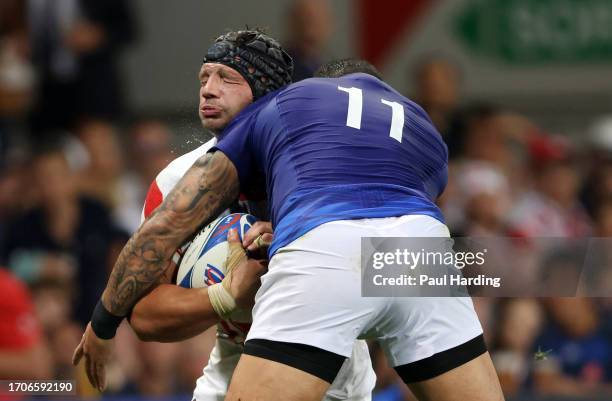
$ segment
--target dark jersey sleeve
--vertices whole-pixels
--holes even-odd
[[[275,106],[275,98],[269,94],[244,110],[233,120],[223,132],[220,141],[208,152],[221,151],[232,161],[238,172],[241,188],[246,188],[251,180],[255,179],[254,175],[260,176],[264,173],[262,163],[269,142],[266,137],[270,129],[268,122],[273,122],[279,118]]]
[[[244,186],[249,180],[252,168],[253,160],[252,138],[254,122],[256,118],[256,114],[252,113],[248,113],[248,115],[241,115],[234,120],[225,130],[221,139],[209,152],[220,151],[224,153],[232,162],[237,170],[241,186]]]

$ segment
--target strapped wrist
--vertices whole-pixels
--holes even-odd
[[[99,300],[92,315],[91,324],[92,329],[98,338],[108,340],[114,338],[117,329],[124,317],[117,316],[112,314],[106,309],[101,300]]]
[[[218,283],[208,287],[208,295],[212,306],[215,311],[222,319],[226,319],[237,309],[237,305],[233,297],[230,293],[225,287],[222,283]]]

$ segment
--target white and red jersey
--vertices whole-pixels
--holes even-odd
[[[146,197],[142,213],[142,221],[149,217],[152,213],[163,201],[168,194],[198,158],[206,154],[208,150],[212,148],[217,142],[215,137],[204,144],[188,153],[181,156],[169,163],[167,167],[160,172],[150,186]]]
[[[216,138],[214,138],[192,151],[181,156],[173,161],[163,170],[158,175],[149,187],[142,213],[142,221],[149,217],[165,198],[196,160],[205,154],[210,148],[216,144]],[[251,323],[229,321],[220,321],[218,329],[218,336],[239,343],[243,343]],[[189,245],[189,242],[177,250],[173,258],[173,262],[178,264],[182,255]]]
[[[243,351],[243,342],[250,325],[229,321],[223,321],[218,325],[216,345],[211,352],[208,364],[203,371],[203,375],[197,380],[193,398],[198,401],[220,401],[224,400],[233,372]],[[375,375],[372,369],[367,344],[361,340],[355,343],[351,357],[347,359],[328,391],[324,400],[329,401],[347,400],[354,401],[369,401],[375,382]],[[142,221],[149,217],[198,158],[206,154],[216,143],[216,137],[192,151],[181,156],[171,162],[165,169],[160,172],[148,190],[142,214]],[[183,246],[175,255],[174,261],[178,263],[181,253],[187,246]]]

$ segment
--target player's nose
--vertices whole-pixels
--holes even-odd
[[[220,91],[220,83],[218,78],[213,75],[207,80],[206,84],[202,86],[201,93],[202,97],[207,98],[219,97]]]

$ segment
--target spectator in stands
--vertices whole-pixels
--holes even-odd
[[[11,219],[29,206],[31,206],[32,199],[31,192],[26,184],[27,169],[24,162],[19,161],[9,160],[9,158],[0,156],[0,264],[6,264],[6,260],[1,259],[4,253],[2,250],[5,244],[8,233],[8,226]]]
[[[599,158],[592,154],[588,160],[590,167],[590,171],[585,181],[582,193],[582,199],[583,203],[590,215],[594,218],[601,206],[612,200],[612,151],[607,159]]]
[[[129,171],[125,171],[118,180],[117,191],[117,203],[114,208],[114,215],[116,223],[128,233],[134,233],[140,224],[143,204],[149,186],[158,174],[175,156],[172,152],[171,143],[173,135],[168,126],[157,120],[147,119],[136,122],[129,131],[128,138],[129,142],[128,146],[129,154],[133,156],[129,160]]]
[[[63,1],[49,0],[28,1],[29,11],[32,59],[37,70],[40,83],[38,101],[35,106],[31,121],[35,134],[46,133],[51,129],[66,128],[73,124],[77,116],[86,115],[92,117],[115,119],[123,112],[123,99],[118,66],[119,54],[123,47],[135,38],[135,24],[130,2],[126,0],[107,0],[103,1],[89,0]]]
[[[532,351],[535,339],[539,332],[543,322],[542,312],[539,303],[532,299],[518,298],[514,299],[509,298],[503,300],[497,305],[496,322],[493,340],[491,346],[491,353],[493,361],[499,376],[501,385],[505,395],[517,394],[523,389],[528,378],[533,357]]]
[[[478,103],[459,111],[446,139],[449,146],[449,156],[453,162],[459,159],[485,161],[494,165],[502,171],[509,181],[510,185],[518,191],[523,190],[525,170],[525,154],[533,138],[538,136],[538,129],[531,121],[523,116],[487,103]]]
[[[130,131],[127,140],[127,150],[130,157],[127,161],[115,129],[110,123],[99,120],[89,120],[82,123],[79,128],[78,136],[86,152],[86,160],[78,175],[78,184],[81,191],[91,197],[99,200],[111,209],[114,223],[126,233],[136,232],[141,220],[142,208],[148,187],[155,177],[174,157],[171,150],[171,142],[172,134],[167,126],[156,120],[144,120],[135,124]]]
[[[413,76],[412,82],[414,86],[414,100],[424,108],[429,115],[437,129],[442,135],[449,146],[451,157],[455,157],[459,146],[458,138],[453,135],[457,122],[461,91],[461,73],[458,66],[449,59],[440,55],[431,55],[422,59],[411,72]]]
[[[28,288],[16,278],[4,267],[0,267],[0,309],[1,313],[0,324],[0,379],[52,379],[50,354],[44,338],[41,334],[39,322],[35,314]]]
[[[594,395],[612,394],[611,389],[603,384],[612,380],[612,372],[610,364],[612,357],[612,345],[609,338],[604,335],[598,310],[590,298],[556,298],[546,300],[545,304],[549,322],[535,343],[535,348],[545,351],[551,350],[544,360],[538,361],[534,367],[534,384],[537,391],[542,394],[556,394],[576,397]]]
[[[526,193],[519,199],[512,212],[511,223],[515,234],[528,237],[554,236],[559,237],[582,237],[588,235],[591,231],[590,222],[585,211],[578,200],[578,195],[580,175],[570,147],[566,142],[554,137],[541,136],[533,139],[530,149],[532,170],[535,176],[534,189]]]
[[[17,0],[4,0],[0,5],[0,136],[2,132],[2,124],[3,120],[23,117],[32,100],[34,81],[34,73],[28,59],[26,12],[24,2]]]
[[[483,105],[477,105],[465,113],[464,117],[464,134],[462,140],[463,145],[462,156],[469,160],[485,161],[494,165],[505,173],[509,171],[512,158],[512,154],[505,136],[504,127],[501,120],[498,117],[502,114],[502,110],[490,105],[485,104]]]
[[[109,264],[109,251],[116,234],[116,230],[110,219],[108,210],[100,203],[80,195],[75,184],[75,180],[62,153],[58,150],[51,147],[40,151],[32,160],[32,185],[39,190],[39,203],[37,207],[14,219],[8,229],[11,235],[7,237],[4,252],[4,260],[8,260],[11,268],[11,260],[18,255],[34,251],[68,256],[74,259],[77,267],[76,280],[79,291],[74,305],[76,319],[83,324],[87,322],[106,281]]]
[[[286,47],[294,62],[293,82],[312,77],[314,73],[325,60],[324,54],[330,36],[333,30],[333,19],[328,0],[294,0],[287,11],[286,26],[288,34]]]
[[[79,191],[101,202],[109,209],[113,209],[118,200],[118,181],[124,169],[124,159],[120,142],[114,126],[109,122],[102,120],[87,120],[78,125],[77,135],[86,151],[88,161],[82,170],[78,171],[77,178]]]
[[[604,331],[609,339],[612,339],[612,245],[612,199],[601,203],[595,212],[594,219],[595,224],[594,237],[589,239],[589,243],[590,247],[584,265],[583,275],[589,286],[589,291],[588,295],[601,298],[597,299],[598,305],[602,306]]]
[[[34,73],[28,58],[27,31],[25,3],[21,0],[5,0],[0,3],[0,175],[4,170],[13,167],[9,161],[16,146],[23,135],[21,128],[21,122],[29,110],[34,96]],[[0,204],[0,214],[6,213]],[[7,174],[2,180],[8,178],[11,174]]]
[[[33,298],[39,320],[50,348],[52,359],[53,375],[54,379],[75,379],[75,371],[71,361],[71,347],[75,347],[80,340],[80,327],[72,318],[72,306],[74,302],[75,289],[73,280],[43,279],[36,282],[32,287]]]
[[[586,158],[588,169],[581,196],[584,205],[589,213],[593,217],[600,205],[612,199],[612,115],[598,119],[592,126],[589,135],[589,142],[588,151]]]
[[[508,180],[501,170],[491,163],[480,161],[468,161],[453,169],[449,180],[453,187],[452,192],[446,195],[445,216],[453,232],[459,232],[463,235],[472,236],[486,236],[503,235],[505,231],[505,218],[511,203],[511,195]]]
[[[153,119],[144,119],[135,123],[130,130],[130,154],[134,156],[131,167],[139,176],[142,181],[148,184],[152,182],[160,171],[167,166],[170,161],[177,156],[173,154],[171,145],[174,135],[168,126],[159,120]]]

